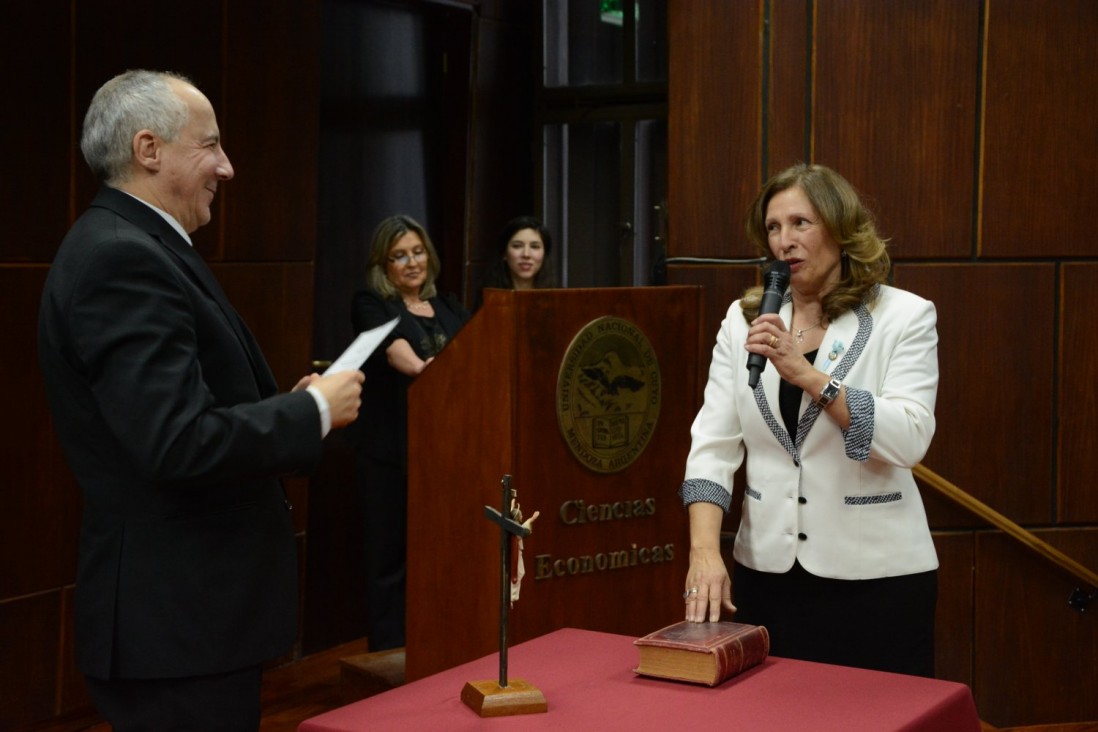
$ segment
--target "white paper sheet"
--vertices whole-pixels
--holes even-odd
[[[354,370],[361,367],[381,342],[392,330],[400,319],[397,317],[380,326],[360,333],[341,355],[326,369],[323,375],[328,375],[344,371]]]

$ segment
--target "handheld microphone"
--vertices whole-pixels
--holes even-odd
[[[760,304],[759,315],[779,312],[785,291],[789,283],[791,273],[789,264],[784,261],[775,261],[769,267],[765,276],[765,288]],[[747,368],[749,372],[748,385],[753,391],[757,385],[760,374],[766,366],[766,359],[762,354],[752,353],[748,355]]]

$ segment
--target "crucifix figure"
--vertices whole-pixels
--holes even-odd
[[[503,475],[501,510],[485,505],[483,514],[500,528],[500,572],[499,669],[498,685],[492,682],[467,682],[462,692],[462,700],[482,717],[547,712],[547,703],[539,689],[521,680],[508,681],[507,636],[509,612],[512,601],[512,573],[516,580],[521,579],[521,540],[532,533],[532,524],[539,514],[538,510],[524,523],[515,491],[511,487],[511,475]]]
[[[507,632],[510,608],[515,594],[513,585],[521,580],[522,548],[521,540],[531,534],[533,521],[540,515],[537,511],[526,522],[522,521],[521,509],[517,501],[517,492],[511,488],[511,476],[505,474],[501,482],[502,488],[501,511],[485,505],[484,511],[487,518],[500,526],[501,532],[501,570],[499,638],[500,652],[499,686],[504,689],[508,687],[507,672]]]

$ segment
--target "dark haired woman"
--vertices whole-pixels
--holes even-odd
[[[484,288],[527,290],[553,286],[553,273],[551,261],[552,239],[549,231],[541,221],[531,216],[521,216],[509,221],[500,234],[494,252],[495,256],[485,275]],[[482,301],[482,292],[476,306]]]

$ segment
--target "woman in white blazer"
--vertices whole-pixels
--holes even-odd
[[[779,312],[759,315],[763,288],[753,288],[731,306],[718,333],[703,404],[692,426],[692,444],[680,493],[690,516],[691,552],[684,594],[687,621],[718,620],[722,607],[736,613],[736,621],[767,626],[774,655],[933,677],[934,610],[937,592],[937,560],[922,502],[910,470],[927,451],[935,429],[934,408],[938,381],[936,315],[932,302],[885,284],[891,267],[885,244],[853,187],[840,174],[820,165],[797,165],[774,176],[761,191],[747,216],[747,234],[769,258],[789,263],[791,275]],[[735,538],[732,578],[720,554],[720,525],[731,504],[734,476],[746,459],[741,521]],[[754,390],[747,384],[749,355],[761,354],[767,362]]]

